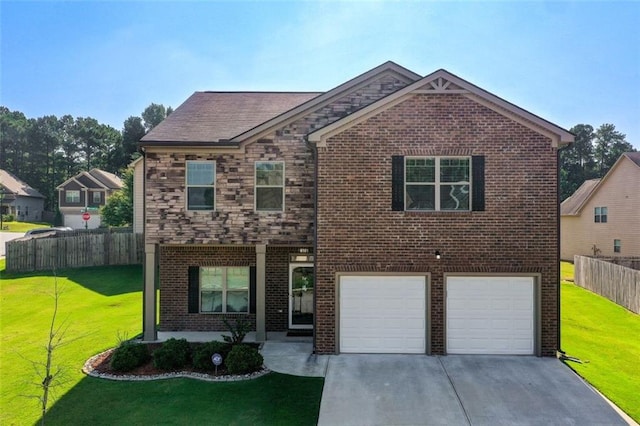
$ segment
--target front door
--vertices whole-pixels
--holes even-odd
[[[289,327],[293,329],[309,329],[313,328],[314,301],[314,272],[312,263],[294,263],[290,264],[289,323]]]

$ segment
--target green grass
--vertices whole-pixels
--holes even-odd
[[[13,221],[11,222],[3,222],[3,227],[2,231],[11,232],[25,232],[32,229],[36,228],[51,227],[51,224],[47,223],[41,223],[21,222]]]
[[[46,423],[55,425],[86,424],[316,424],[324,379],[295,377],[273,373],[252,382],[212,383],[188,379],[173,379],[149,382],[115,382],[87,377],[79,371],[87,358],[117,344],[119,336],[133,337],[141,331],[142,285],[142,270],[140,266],[102,267],[67,270],[58,272],[58,284],[62,291],[58,319],[67,323],[66,345],[57,349],[54,355],[54,365],[64,368],[66,383],[56,388],[56,402],[51,404]],[[40,393],[32,383],[43,380],[34,371],[29,360],[43,361],[46,355],[44,348],[53,309],[53,275],[40,273],[13,275],[4,273],[5,261],[0,259],[0,425],[32,425],[40,419],[40,413],[36,401],[27,397]]]
[[[633,313],[605,298],[567,282],[562,282],[562,349],[570,356],[583,360],[583,364],[568,362],[568,365],[633,418],[640,422],[640,316]],[[573,264],[562,262],[562,276],[573,280]]]

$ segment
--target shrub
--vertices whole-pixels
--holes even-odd
[[[233,345],[242,343],[246,335],[251,329],[251,324],[243,318],[235,318],[235,325],[233,325],[226,319],[228,318],[223,318],[223,322],[230,332],[232,336],[223,335],[222,337],[224,341]]]
[[[110,365],[113,370],[124,372],[129,371],[145,363],[149,358],[149,351],[147,345],[135,343],[128,341],[123,341],[114,351],[111,358]]]
[[[16,219],[15,218],[13,214],[7,214],[3,215],[3,221],[6,222],[12,222]]]
[[[224,364],[232,346],[227,343],[216,341],[212,341],[201,345],[194,349],[193,356],[193,364],[195,368],[202,370],[214,370],[215,367],[211,360],[212,355],[216,353],[220,354],[222,356]]]
[[[246,345],[234,345],[228,355],[225,363],[229,373],[234,374],[241,374],[250,373],[259,370],[262,366],[263,362],[263,358],[256,348]]]
[[[163,345],[153,353],[153,363],[156,368],[167,370],[179,369],[185,367],[190,362],[191,349],[189,343],[184,339],[176,339],[172,338],[163,343]]]

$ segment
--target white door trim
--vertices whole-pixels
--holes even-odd
[[[300,324],[295,325],[292,323],[294,306],[294,300],[292,286],[293,274],[293,270],[298,267],[309,267],[314,268],[314,263],[289,263],[289,277],[288,294],[289,298],[288,315],[288,327],[291,329],[313,329],[313,324],[310,325]],[[315,291],[310,292],[315,296]],[[314,278],[314,287],[315,285],[315,276]],[[313,314],[315,315],[315,311]]]

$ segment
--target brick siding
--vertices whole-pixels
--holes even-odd
[[[549,139],[461,95],[441,95],[417,95],[329,139],[326,148],[318,148],[318,229],[316,247],[316,339],[319,353],[331,353],[336,350],[335,273],[343,271],[392,272],[418,271],[431,273],[431,352],[437,354],[445,353],[444,272],[508,273],[541,273],[541,353],[546,356],[555,355],[558,324],[557,299],[557,203],[556,150]],[[485,212],[391,212],[391,155],[485,155]],[[437,261],[434,250],[439,250],[443,257]]]

